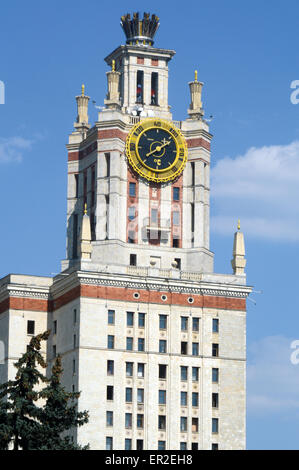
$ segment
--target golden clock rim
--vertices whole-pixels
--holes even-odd
[[[188,157],[188,150],[185,138],[181,131],[175,125],[172,121],[169,121],[162,118],[154,117],[149,118],[145,118],[137,122],[130,130],[126,140],[126,155],[131,166],[136,173],[143,178],[149,181],[160,183],[164,183],[175,180],[183,171],[186,165]],[[171,127],[175,130],[181,140],[181,145],[184,149],[184,154],[182,163],[176,172],[170,175],[169,174],[170,169],[179,159],[179,150],[174,163],[169,167],[167,169],[158,171],[146,166],[136,154],[136,148],[134,151],[135,156],[133,157],[130,149],[131,139],[136,129],[143,123],[153,123],[154,121],[158,121],[165,125],[166,123],[166,129],[162,126],[160,126],[171,134],[177,143],[178,137],[174,136],[169,130]],[[143,132],[137,138],[134,143],[137,143]],[[143,168],[139,168],[136,164],[137,161]],[[150,175],[141,170],[144,170],[151,173]],[[151,128],[160,127],[152,125]],[[160,176],[152,176],[158,174]]]

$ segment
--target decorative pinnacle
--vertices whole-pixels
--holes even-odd
[[[87,215],[87,203],[85,203],[84,208],[84,215]]]
[[[199,81],[198,80],[198,72],[196,69],[194,73],[195,75],[195,82]]]
[[[82,96],[85,96],[85,86],[83,83],[81,87],[81,92]]]
[[[112,71],[115,72],[115,61],[113,58],[112,63]]]
[[[237,229],[240,230],[240,219],[238,219],[238,222]]]

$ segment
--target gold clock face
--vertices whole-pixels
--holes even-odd
[[[187,147],[185,139],[179,130],[169,121],[156,118],[148,118],[142,120],[132,128],[127,138],[126,145],[126,154],[130,164],[135,171],[141,176],[149,181],[160,182],[165,182],[173,180],[179,176],[184,169],[187,159]]]

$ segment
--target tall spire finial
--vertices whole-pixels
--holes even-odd
[[[199,71],[195,70],[195,82],[199,81],[198,80],[198,72]]]
[[[87,203],[85,203],[84,206],[84,215],[87,215]]]
[[[240,226],[240,219],[238,219],[238,223],[237,228],[239,231],[241,227]]]
[[[81,87],[81,92],[82,96],[85,96],[85,86],[83,83]]]

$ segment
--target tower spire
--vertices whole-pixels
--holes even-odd
[[[197,120],[201,119],[204,114],[204,110],[203,110],[201,97],[202,93],[203,82],[199,82],[198,79],[198,72],[199,71],[195,70],[194,75],[194,81],[189,82],[189,85],[191,97],[191,102],[190,106],[188,110],[188,113],[191,119],[193,119]]]
[[[85,202],[84,209],[84,214],[82,220],[81,232],[80,241],[80,253],[81,259],[87,260],[91,259],[92,248],[91,241],[91,231],[90,218],[87,213],[87,205]]]
[[[88,105],[90,97],[85,95],[85,86],[83,83],[81,86],[81,95],[76,96],[77,106],[77,117],[76,122],[74,125],[75,128],[79,130],[86,131],[89,127],[90,129],[90,125],[88,122],[89,118],[88,117]]]
[[[242,232],[240,230],[240,218],[238,221],[237,229],[237,233],[236,231],[234,237],[233,254],[233,258],[231,262],[234,273],[235,274],[239,275],[243,275],[245,272],[246,261],[245,256],[245,249],[244,236]]]

